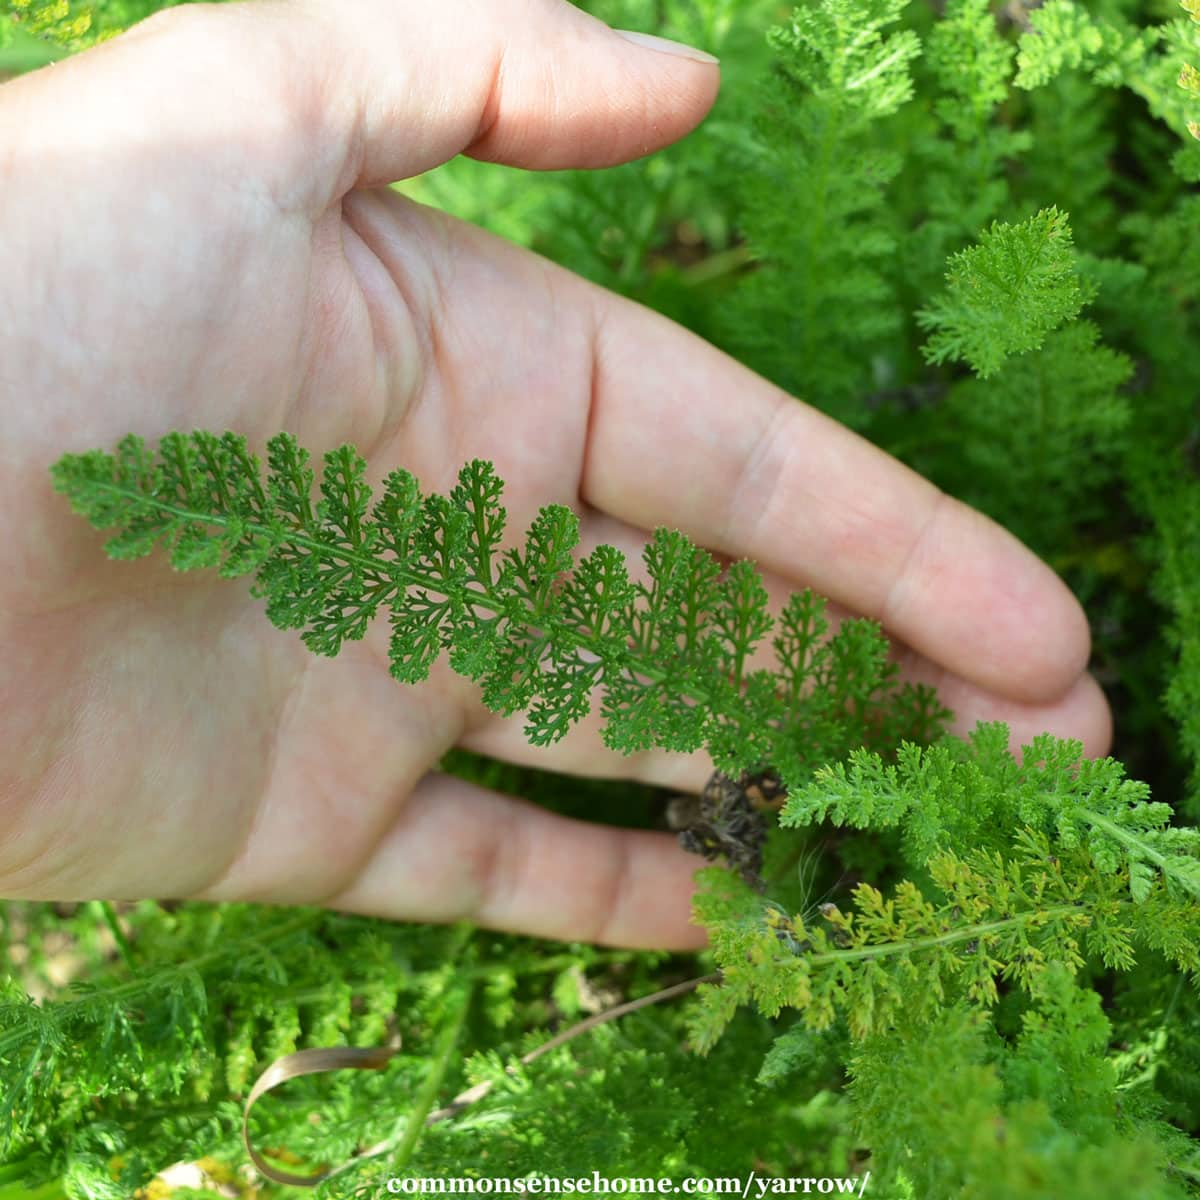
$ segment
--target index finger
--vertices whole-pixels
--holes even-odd
[[[1027,702],[1050,701],[1065,692],[1084,671],[1091,651],[1086,616],[1067,587],[1051,569],[1001,526],[939,489],[858,435],[784,392],[687,330],[636,303],[581,283],[588,291],[594,319],[591,413],[580,484],[581,499],[641,528],[671,525],[713,551],[754,560],[870,618],[929,659],[996,694]]]

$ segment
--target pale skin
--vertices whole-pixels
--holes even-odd
[[[129,430],[153,442],[168,429],[240,430],[260,454],[269,435],[286,428],[317,453],[349,440],[368,458],[371,484],[404,465],[430,490],[448,490],[465,459],[490,458],[504,481],[513,543],[543,503],[568,503],[582,516],[583,550],[610,541],[636,562],[649,528],[673,525],[723,558],[753,557],[765,573],[775,605],[807,584],[833,599],[835,615],[865,614],[885,624],[906,678],[936,683],[961,732],[982,718],[1010,721],[1016,745],[1043,730],[1082,739],[1089,755],[1109,748],[1109,708],[1090,674],[1087,619],[1058,577],[1003,530],[672,322],[478,230],[408,201],[384,186],[462,153],[522,168],[602,167],[642,156],[687,134],[706,115],[719,87],[719,66],[627,40],[561,0],[262,0],[173,10],[86,54],[0,85],[0,896],[39,899],[163,897],[305,903],[418,921],[469,920],[487,927],[628,946],[697,947],[705,936],[688,921],[694,859],[670,835],[581,824],[438,773],[436,763],[453,745],[564,771],[699,791],[712,769],[707,758],[654,752],[626,758],[605,749],[590,718],[551,751],[527,746],[520,718],[496,718],[443,662],[416,688],[388,677],[386,620],[334,659],[313,657],[294,634],[272,629],[245,581],[172,572],[163,555],[119,564],[50,486],[48,466],[65,452],[111,446]]]

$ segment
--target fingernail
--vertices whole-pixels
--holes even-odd
[[[620,36],[637,45],[662,52],[704,63],[713,64],[719,63],[719,59],[703,51],[681,43],[656,36],[634,31],[622,30],[613,30]]]

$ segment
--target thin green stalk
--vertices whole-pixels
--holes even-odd
[[[121,927],[115,910],[110,901],[95,901],[104,920],[112,933],[119,952],[127,967],[133,970],[135,966],[132,949],[127,937]]]
[[[459,986],[460,993],[453,1016],[444,1027],[432,1052],[433,1066],[417,1095],[413,1109],[408,1116],[405,1130],[397,1148],[392,1166],[402,1170],[408,1163],[426,1126],[427,1118],[432,1111],[446,1073],[449,1067],[468,1012],[473,986]]]
[[[366,1161],[394,1152],[395,1156],[390,1165],[396,1170],[403,1169],[408,1163],[429,1120],[467,1016],[475,982],[464,974],[459,976],[452,987],[459,992],[452,1017],[443,1027],[436,1043],[429,1053],[433,1065],[418,1093],[412,1108],[400,1119],[396,1132],[324,1175],[324,1182],[357,1168]]]
[[[1061,905],[1020,914],[996,921],[961,927],[943,934],[929,937],[815,954],[804,955],[807,963],[814,966],[907,954],[972,940],[1038,919],[1080,914],[1083,910],[1075,905]]]

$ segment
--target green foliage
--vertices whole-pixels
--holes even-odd
[[[920,1196],[968,1196],[982,1200],[1002,1200],[1015,1196],[1051,1199],[1066,1194],[1178,1200],[1190,1193],[1177,1181],[1163,1175],[1176,1164],[1168,1143],[1169,1128],[1150,1117],[1123,1113],[1114,1098],[1114,1072],[1105,1056],[1111,1031],[1095,992],[1075,986],[1066,970],[1046,971],[1034,1003],[1024,1016],[1022,1033],[1010,1044],[996,1037],[976,1011],[956,1004],[934,1028],[900,1029],[868,1038],[851,1063],[857,1132],[879,1150],[882,1161],[905,1166],[881,1172],[880,1189],[908,1182]],[[954,1069],[932,1075],[924,1066],[930,1061],[956,1064]]]
[[[1098,19],[1072,0],[1050,0],[1030,13],[1031,32],[1021,39],[1016,86],[1027,88],[1043,86],[1063,71],[1082,68],[1090,71],[1098,82],[1117,83],[1125,79],[1124,69],[1131,69],[1139,62],[1143,53],[1154,45],[1160,35],[1158,30],[1139,30],[1121,20]]]
[[[940,1019],[946,1002],[961,999],[993,1006],[1001,977],[1031,991],[1051,963],[1081,968],[1085,949],[1110,968],[1129,969],[1138,947],[1162,951],[1181,969],[1198,976],[1200,960],[1194,941],[1200,926],[1200,906],[1195,905],[1195,859],[1181,869],[1167,857],[1160,875],[1142,858],[1130,870],[1115,870],[1110,846],[1093,853],[1085,842],[1021,827],[1012,836],[1007,853],[979,849],[961,857],[950,850],[935,852],[924,865],[935,896],[928,899],[912,881],[903,881],[890,899],[866,883],[854,889],[855,910],[844,914],[833,903],[822,907],[820,923],[789,915],[713,868],[696,903],[696,913],[709,930],[724,982],[706,986],[694,1016],[693,1040],[700,1051],[713,1044],[739,1004],[753,1003],[768,1017],[789,1006],[800,1010],[808,1027],[819,1032],[843,1017],[856,1038],[901,1024],[914,1025]],[[1114,839],[1138,840],[1123,830]]]
[[[214,568],[226,579],[256,573],[251,594],[266,601],[267,618],[280,630],[298,629],[309,650],[333,657],[347,640],[361,640],[381,607],[388,613],[390,673],[402,683],[420,683],[443,648],[454,670],[480,683],[483,703],[504,716],[527,711],[526,735],[535,746],[557,742],[589,711],[592,689],[601,687],[605,743],[628,754],[658,746],[683,753],[707,746],[718,768],[732,774],[774,763],[788,782],[804,779],[814,760],[836,756],[870,739],[887,743],[915,720],[918,736],[927,736],[941,718],[924,689],[898,685],[879,626],[863,620],[846,621],[828,638],[822,603],[807,590],[787,600],[773,640],[779,671],[748,670],[749,657],[774,627],[761,577],[743,560],[723,572],[713,558],[677,531],[659,528],[643,553],[649,583],[633,582],[621,552],[602,544],[575,565],[579,518],[561,504],[542,507],[519,549],[498,550],[506,523],[501,482],[488,462],[465,465],[450,496],[423,495],[410,472],[392,470],[373,506],[363,459],[347,444],[325,453],[318,503],[312,503],[310,455],[285,433],[269,440],[267,477],[239,434],[165,434],[155,456],[132,434],[111,455],[100,450],[65,455],[51,468],[54,487],[97,528],[118,530],[104,545],[112,559],[142,558],[162,540],[175,571]]]
[[[299,1047],[404,1041],[388,1069],[292,1080],[253,1111],[256,1144],[291,1151],[303,1169],[347,1163],[321,1190],[349,1200],[399,1178],[518,1175],[856,1177],[887,1198],[1180,1197],[1200,1193],[1200,833],[1182,821],[1200,818],[1200,239],[1200,8],[1195,0],[1049,0],[1046,4],[869,0],[592,0],[584,6],[611,25],[673,36],[721,55],[724,90],[709,121],[668,152],[611,171],[526,174],[461,159],[399,187],[684,322],[1000,521],[1063,572],[1093,618],[1094,668],[1116,709],[1114,758],[1083,759],[1080,745],[1043,734],[1014,755],[1004,725],[982,724],[964,738],[936,737],[944,717],[930,691],[903,686],[878,626],[851,619],[832,629],[819,597],[799,591],[772,623],[752,565],[725,567],[674,530],[657,529],[644,551],[644,585],[610,546],[577,557],[577,517],[550,505],[514,541],[491,466],[470,462],[448,495],[429,495],[398,470],[373,495],[353,446],[326,451],[319,472],[288,434],[270,439],[264,468],[237,434],[181,433],[63,457],[53,480],[121,558],[164,548],[172,567],[247,578],[273,624],[329,656],[385,619],[395,679],[416,687],[443,652],[497,713],[524,712],[531,741],[556,743],[597,698],[609,746],[704,751],[726,771],[774,764],[791,792],[768,836],[761,894],[723,867],[705,867],[694,907],[712,942],[701,961],[302,911],[237,905],[3,905],[0,944],[12,968],[0,1001],[2,1187],[20,1178],[77,1197],[126,1198],[174,1160],[241,1163],[240,1114],[251,1081],[275,1056]],[[105,38],[161,6],[161,0],[11,1],[0,10],[0,73],[32,69]],[[586,820],[661,827],[654,789],[520,769],[457,750],[442,768]],[[571,1020],[718,967],[722,978],[691,1000],[637,1011],[522,1067],[517,1060]],[[422,1128],[423,1116],[472,1082],[493,1090],[455,1119]]]
[[[996,109],[1007,100],[1015,48],[1001,33],[986,0],[953,0],[927,36],[924,55],[916,67],[929,75],[925,86],[936,99],[913,134],[905,173],[918,180],[927,214],[900,245],[904,268],[899,284],[906,301],[915,307],[941,285],[947,254],[975,236],[976,232],[1005,212],[1010,202],[1009,163],[1028,152],[1033,142],[1030,132],[996,120]],[[973,182],[968,195],[963,187],[964,175]]]
[[[386,925],[312,910],[267,910],[251,906],[184,906],[173,913],[147,902],[125,916],[130,940],[137,948],[131,961],[105,964],[97,954],[89,974],[52,1004],[34,1005],[11,982],[0,1008],[0,1054],[5,1064],[2,1137],[5,1152],[23,1158],[30,1173],[69,1169],[73,1191],[119,1197],[200,1144],[233,1157],[239,1132],[241,1098],[264,1061],[298,1047],[352,1038],[368,1046],[384,1039],[398,1005],[410,1009],[415,1026],[447,979],[446,961],[460,933],[429,930],[419,939],[430,968],[414,977],[398,969]],[[343,1105],[362,1084],[342,1076],[335,1094]],[[9,905],[8,923],[21,922],[26,906]],[[353,1130],[342,1130],[342,1146],[353,1145]],[[418,948],[417,938],[403,937],[409,954]],[[122,1160],[118,1172],[109,1169],[115,1155]]]
[[[903,827],[904,857],[923,885],[905,879],[889,899],[865,882],[854,888],[852,912],[824,903],[818,919],[788,912],[723,871],[707,870],[696,903],[697,916],[709,929],[723,983],[706,988],[692,1016],[692,1043],[702,1052],[715,1043],[740,1004],[753,1004],[767,1017],[793,1007],[802,1021],[781,1036],[761,1075],[772,1083],[811,1052],[803,1030],[820,1032],[843,1021],[859,1044],[850,1060],[856,1126],[884,1163],[881,1184],[909,1182],[923,1195],[1056,1195],[1065,1171],[1085,1180],[1112,1169],[1107,1195],[1183,1195],[1174,1184],[1147,1184],[1148,1176],[1174,1165],[1183,1146],[1150,1095],[1139,1110],[1122,1114],[1116,1064],[1103,1057],[1112,1033],[1097,994],[1077,982],[1086,967],[1129,972],[1146,956],[1166,979],[1174,968],[1179,990],[1200,986],[1200,830],[1168,827],[1170,806],[1150,803],[1145,785],[1126,779],[1115,761],[1080,759],[1081,745],[1040,736],[1017,759],[1008,751],[1005,726],[980,726],[968,743],[951,738],[929,747],[902,746],[894,766],[865,751],[820,772],[786,803],[780,824],[791,826],[822,820],[861,828]],[[1019,1037],[1005,1040],[988,1019],[1004,988],[1026,994]]]
[[[990,378],[1008,357],[1040,348],[1047,334],[1077,315],[1088,298],[1080,285],[1071,255],[1072,241],[1066,215],[1050,208],[1018,227],[996,223],[980,237],[978,245],[951,257],[946,294],[917,315],[922,327],[933,332],[924,349],[930,362],[941,363],[951,359],[967,362],[981,380]]]
[[[990,388],[971,378],[954,383],[946,397],[947,426],[960,430],[965,449],[955,479],[961,496],[986,510],[1007,512],[1009,528],[1035,547],[1047,553],[1073,528],[1105,520],[1109,490],[1117,472],[1124,434],[1130,421],[1129,402],[1121,392],[1134,372],[1129,358],[1098,343],[1099,329],[1089,321],[1079,321],[1048,334],[1039,352],[1022,356],[1004,364]]]
[[[871,355],[894,343],[901,324],[885,268],[897,245],[886,202],[886,187],[901,169],[902,158],[887,142],[888,119],[909,100],[912,90],[909,66],[921,49],[913,31],[883,32],[898,21],[907,0],[832,0],[795,9],[790,22],[773,30],[769,39],[777,60],[741,163],[741,226],[755,260],[755,270],[742,282],[725,312],[726,342],[739,357],[795,394],[812,400],[844,420],[862,423],[861,397],[872,382]]]
[[[13,55],[0,57],[0,73],[31,70],[111,38],[157,10],[196,0],[44,0],[0,0],[0,56],[10,44],[18,49]]]
[[[933,333],[922,349],[929,362],[960,360],[969,364],[977,377],[954,380],[936,417],[942,436],[957,436],[963,449],[959,459],[942,465],[939,482],[984,510],[1003,515],[1007,526],[1037,549],[1049,554],[1066,542],[1072,530],[1105,519],[1131,411],[1123,390],[1135,370],[1131,359],[1100,344],[1100,327],[1077,317],[1084,304],[1095,299],[1101,284],[1087,272],[1072,248],[1072,232],[1064,214],[1051,207],[1019,225],[993,224],[976,245],[951,257],[946,292],[916,314],[919,325]]]
[[[1118,93],[1097,88],[1078,72],[1066,72],[1023,97],[1029,109],[1029,121],[1039,129],[1038,136],[1021,158],[1020,190],[1026,195],[1052,203],[1060,211],[1068,212],[1076,241],[1094,256],[1115,252],[1120,243],[1117,205],[1112,195],[1116,181],[1111,165],[1118,148],[1116,126],[1120,109]]]
[[[1123,766],[1112,759],[1082,759],[1082,744],[1041,735],[1022,751],[1021,763],[1010,753],[1005,725],[979,725],[968,742],[952,737],[928,747],[903,743],[892,766],[868,750],[855,751],[848,761],[819,769],[808,786],[791,794],[779,819],[783,825],[801,825],[823,819],[860,828],[903,827],[905,858],[915,868],[943,849],[961,853],[980,848],[1005,850],[1014,830],[1036,831],[1071,849],[1084,844],[1096,868],[1106,873],[1127,872],[1134,902],[1145,900],[1159,871],[1169,893],[1200,898],[1200,830],[1167,828],[1173,812],[1168,804],[1150,802],[1146,784],[1124,778]]]
[[[1193,766],[1184,808],[1192,819],[1200,818],[1200,589],[1197,585],[1200,569],[1200,486],[1192,479],[1167,478],[1156,485],[1147,497],[1148,508],[1155,518],[1155,542],[1161,557],[1155,582],[1157,593],[1175,617],[1167,633],[1177,664],[1163,697],[1165,708],[1179,724],[1181,746]]]
[[[3,9],[4,20],[0,22],[0,48],[7,49],[15,44],[24,47],[28,58],[23,62],[15,57],[4,64],[10,70],[28,69],[43,65],[50,55],[36,55],[32,43],[35,39],[51,43],[68,50],[76,50],[91,41],[92,15],[87,7],[64,0],[8,0]]]

